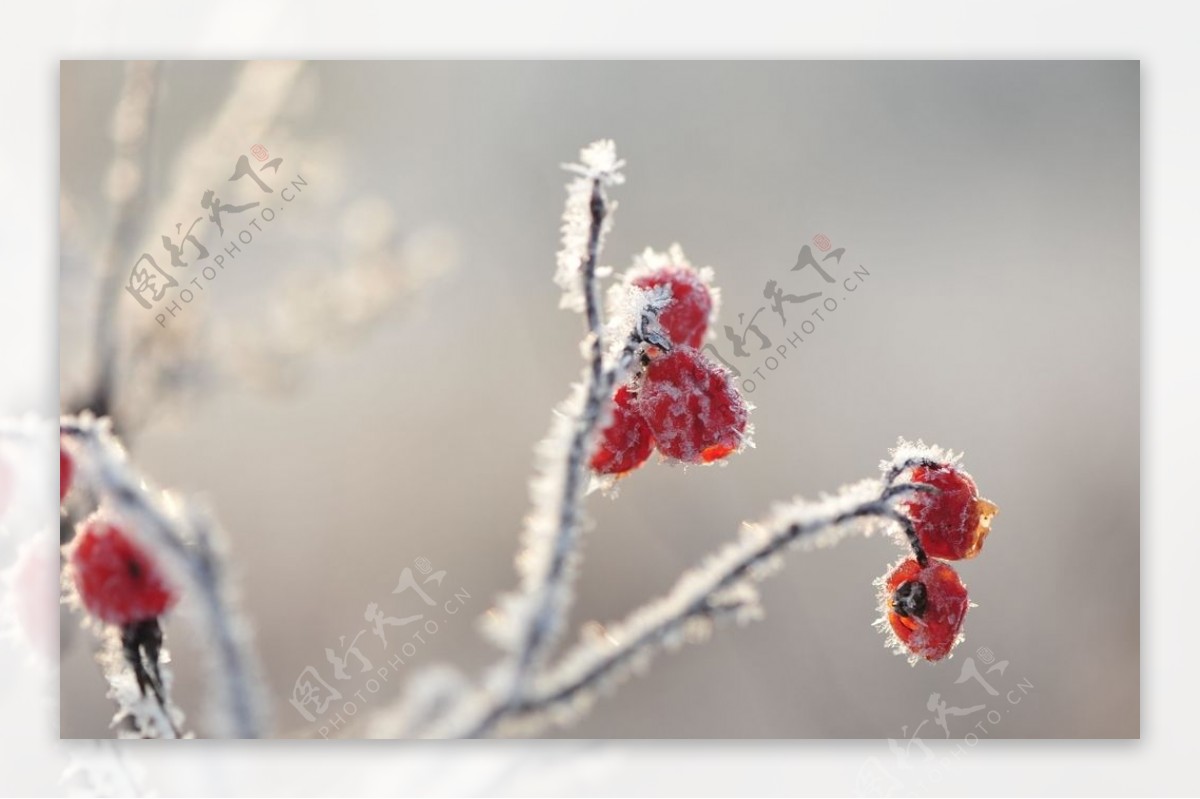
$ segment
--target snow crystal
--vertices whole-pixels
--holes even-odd
[[[695,272],[707,290],[711,303],[708,318],[708,339],[715,336],[715,327],[721,304],[721,290],[715,283],[715,270],[710,266],[697,268],[689,261],[680,244],[672,243],[665,252],[658,252],[648,246],[642,253],[634,256],[632,264],[623,274],[618,284],[614,287],[632,288],[637,281],[667,267],[685,267]]]
[[[170,702],[173,676],[169,667],[170,656],[166,648],[160,651],[159,671],[166,707],[160,704],[154,692],[150,690],[143,693],[132,670],[125,659],[119,637],[114,629],[106,638],[105,647],[96,657],[110,686],[106,696],[115,701],[118,707],[110,725],[121,738],[177,738],[184,722],[184,713]]]
[[[581,151],[579,164],[564,164],[563,168],[579,176],[567,185],[568,194],[562,224],[562,245],[558,254],[555,282],[563,291],[560,307],[580,312],[586,308],[585,287],[581,275],[581,266],[587,260],[593,221],[591,206],[594,192],[603,196],[604,188],[622,183],[624,179],[619,170],[624,166],[624,162],[616,157],[615,146],[611,140],[600,140],[586,147]],[[615,203],[606,201],[598,241],[600,245],[611,226],[612,213],[616,207]]]
[[[889,451],[889,458],[880,461],[880,469],[889,478],[889,482],[907,469],[924,461],[929,461],[956,466],[962,458],[962,454],[933,445],[926,445],[921,439],[914,443],[901,437],[894,448]]]

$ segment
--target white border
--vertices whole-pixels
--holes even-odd
[[[335,58],[433,57],[1128,58],[1142,60],[1144,200],[1143,291],[1143,741],[1126,742],[987,742],[947,766],[937,789],[956,796],[1040,793],[1173,794],[1196,789],[1194,720],[1200,717],[1191,632],[1196,564],[1200,562],[1200,526],[1189,512],[1197,471],[1194,451],[1200,419],[1200,378],[1194,353],[1200,337],[1194,303],[1200,284],[1196,191],[1200,186],[1196,27],[1165,4],[1031,2],[831,3],[812,8],[744,1],[730,6],[694,2],[540,2],[405,4],[351,2],[88,2],[6,5],[0,39],[5,78],[0,84],[4,157],[0,162],[0,342],[19,342],[21,357],[6,357],[4,397],[40,401],[49,416],[56,412],[56,311],[57,79],[59,58],[112,57],[201,58],[293,56]],[[153,746],[127,751],[147,768],[147,782],[161,794],[188,793],[187,775],[220,772],[230,794],[503,794],[532,795],[614,794],[759,795],[859,793],[858,775],[868,756],[888,757],[884,743],[517,743],[450,745],[269,743],[260,745],[206,743],[184,747]],[[25,770],[52,764],[62,755],[59,743],[40,739],[0,753],[0,762],[20,756]]]

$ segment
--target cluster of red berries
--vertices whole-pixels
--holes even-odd
[[[78,525],[77,531],[67,553],[73,583],[83,608],[97,620],[125,628],[155,620],[172,608],[179,597],[150,554],[113,519],[102,511],[98,511]],[[75,472],[73,457],[65,446],[60,446],[60,501],[64,500],[72,488]]]
[[[933,489],[920,491],[902,505],[903,511],[911,522],[919,545],[918,558],[905,558],[879,581],[882,612],[898,643],[912,655],[933,662],[946,657],[956,644],[970,603],[967,591],[954,568],[944,561],[974,558],[980,551],[998,507],[980,496],[975,483],[968,473],[952,465],[919,465],[913,469],[912,483]]]
[[[744,443],[750,410],[736,389],[729,371],[707,359],[699,349],[708,331],[715,301],[703,276],[680,258],[678,263],[636,270],[626,279],[629,286],[646,291],[668,286],[670,297],[658,320],[672,346],[668,353],[649,345],[644,352],[643,369],[614,391],[612,420],[600,435],[590,464],[595,473],[620,476],[642,465],[656,448],[667,458],[687,463],[711,463],[739,450]]]

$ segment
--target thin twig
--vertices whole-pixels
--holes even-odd
[[[562,625],[558,596],[563,590],[568,560],[574,550],[581,516],[580,506],[587,475],[587,457],[605,405],[609,401],[610,385],[604,366],[604,341],[596,270],[601,234],[608,210],[602,179],[597,177],[592,180],[589,231],[586,256],[580,267],[580,278],[586,303],[585,317],[588,336],[591,342],[583,413],[576,422],[570,443],[558,513],[558,525],[546,571],[542,579],[543,589],[519,640],[512,694],[514,699],[520,695],[530,670],[542,656]]]
[[[755,616],[755,594],[737,593],[739,587],[752,590],[751,584],[759,582],[774,569],[773,560],[787,547],[837,534],[839,529],[855,521],[870,519],[897,521],[904,518],[891,504],[895,499],[928,489],[915,484],[889,485],[876,481],[877,492],[862,500],[863,486],[854,486],[840,497],[821,503],[827,508],[812,517],[807,503],[799,502],[772,515],[772,519],[750,528],[768,531],[757,536],[743,536],[682,577],[669,594],[633,612],[621,622],[606,626],[602,643],[584,640],[571,649],[504,718],[520,724],[520,733],[530,734],[559,718],[573,718],[572,705],[589,691],[623,675],[632,662],[650,658],[656,651],[682,641],[684,632],[698,621],[712,622],[730,615]],[[806,517],[803,521],[781,522],[798,515]]]

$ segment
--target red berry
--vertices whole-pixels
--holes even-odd
[[[670,286],[672,299],[659,316],[659,321],[671,342],[676,345],[700,348],[708,329],[708,324],[713,307],[713,301],[709,290],[699,273],[689,265],[673,265],[658,268],[635,277],[631,283],[638,288],[651,289],[666,285]]]
[[[84,607],[92,615],[107,623],[126,625],[159,617],[175,604],[178,596],[164,578],[157,565],[143,549],[113,522],[96,513],[82,523],[70,553],[74,584]]]
[[[729,372],[710,361],[695,349],[681,346],[651,361],[647,367],[635,404],[652,432],[659,450],[666,456],[689,463],[708,463],[724,457],[741,447],[748,420],[748,408],[734,386]]]
[[[62,502],[71,489],[74,473],[74,463],[72,458],[68,453],[60,440],[60,502]]]
[[[612,420],[601,434],[590,463],[592,470],[602,474],[623,474],[636,468],[648,459],[654,447],[654,438],[648,426],[634,406],[634,396],[627,386],[620,386],[614,395]]]
[[[946,465],[933,467],[919,466],[913,470],[912,482],[933,486],[938,492],[921,492],[904,504],[907,514],[912,520],[921,545],[929,556],[948,560],[969,559],[978,554],[990,529],[991,522],[998,509],[993,503],[979,497],[976,486],[969,474],[952,466]]]
[[[935,662],[944,658],[956,644],[969,604],[967,590],[952,567],[940,561],[930,560],[924,568],[914,559],[906,559],[881,581],[881,608],[899,644],[914,656]]]

